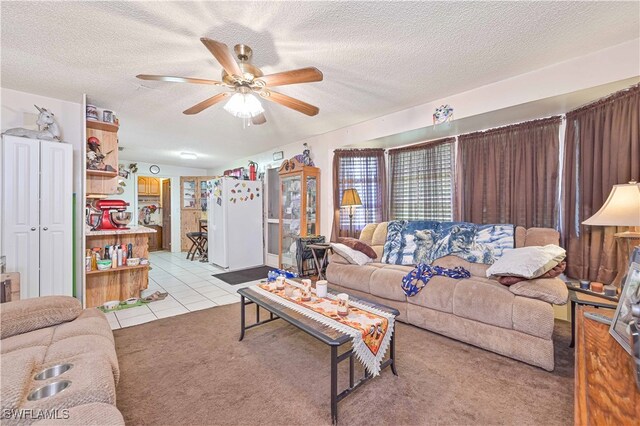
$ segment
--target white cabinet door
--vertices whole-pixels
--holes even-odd
[[[2,232],[2,254],[6,256],[7,264],[7,271],[20,272],[20,298],[24,299],[39,296],[39,159],[39,142],[35,140],[11,136],[3,136],[2,142],[3,162]]]
[[[73,295],[72,270],[72,205],[73,201],[72,184],[72,145],[55,142],[41,141],[40,158],[40,296],[55,295]]]

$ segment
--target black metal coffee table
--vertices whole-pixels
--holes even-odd
[[[356,382],[354,376],[354,353],[351,348],[339,355],[338,352],[340,347],[351,342],[351,336],[333,329],[282,305],[249,288],[242,288],[237,291],[241,298],[241,331],[239,341],[243,340],[246,330],[264,324],[281,319],[300,329],[330,347],[331,353],[331,415],[333,424],[337,423],[337,406],[338,402],[354,391],[358,387],[373,377],[366,369],[363,377]],[[338,363],[349,359],[349,387],[338,394]],[[381,371],[390,366],[393,374],[397,376],[397,372],[395,364],[395,337],[397,330],[395,326],[391,337],[388,358],[381,364]],[[350,295],[349,299],[374,307],[397,317],[400,313],[396,309],[354,297]],[[246,326],[245,307],[251,304],[256,304],[256,318],[255,323]],[[260,308],[265,309],[269,314],[269,319],[260,320]]]

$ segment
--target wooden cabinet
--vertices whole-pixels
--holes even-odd
[[[160,179],[151,177],[138,177],[138,195],[153,196],[160,196],[161,192],[160,188],[161,186]]]
[[[156,233],[149,234],[149,240],[148,247],[149,252],[161,250],[163,249],[163,227],[159,225],[145,225],[149,228],[156,230]]]
[[[626,425],[637,424],[640,414],[640,392],[636,386],[632,358],[610,334],[608,325],[585,316],[586,311],[613,317],[613,311],[577,305],[576,315],[575,382],[574,425]]]
[[[181,250],[185,251],[189,249],[191,245],[191,241],[186,236],[186,232],[198,232],[200,229],[200,219],[207,219],[207,182],[214,178],[213,176],[183,176],[181,179],[180,189],[181,229]]]
[[[279,262],[281,268],[293,271],[297,271],[296,250],[296,242],[299,237],[318,235],[320,223],[320,168],[306,166],[294,159],[284,161],[279,170],[280,182],[280,215]]]

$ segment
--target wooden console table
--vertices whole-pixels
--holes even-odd
[[[583,306],[577,306],[576,313],[575,391],[574,425],[636,425],[640,416],[640,395],[635,382],[635,373],[632,367],[632,358],[615,340],[609,333],[609,326],[584,316],[584,312],[592,312],[613,318],[614,311]]]

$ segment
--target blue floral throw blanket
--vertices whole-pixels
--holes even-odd
[[[402,288],[405,294],[410,297],[415,295],[426,286],[433,276],[444,276],[456,279],[470,278],[470,272],[461,267],[456,267],[452,269],[424,264],[418,264],[416,268],[408,274],[402,279]]]
[[[514,239],[515,229],[514,225],[499,224],[479,225],[463,222],[409,221],[389,221],[388,230],[381,263],[405,265],[430,264],[436,259],[449,255],[454,255],[473,263],[493,264],[503,253],[505,249],[514,249]]]

